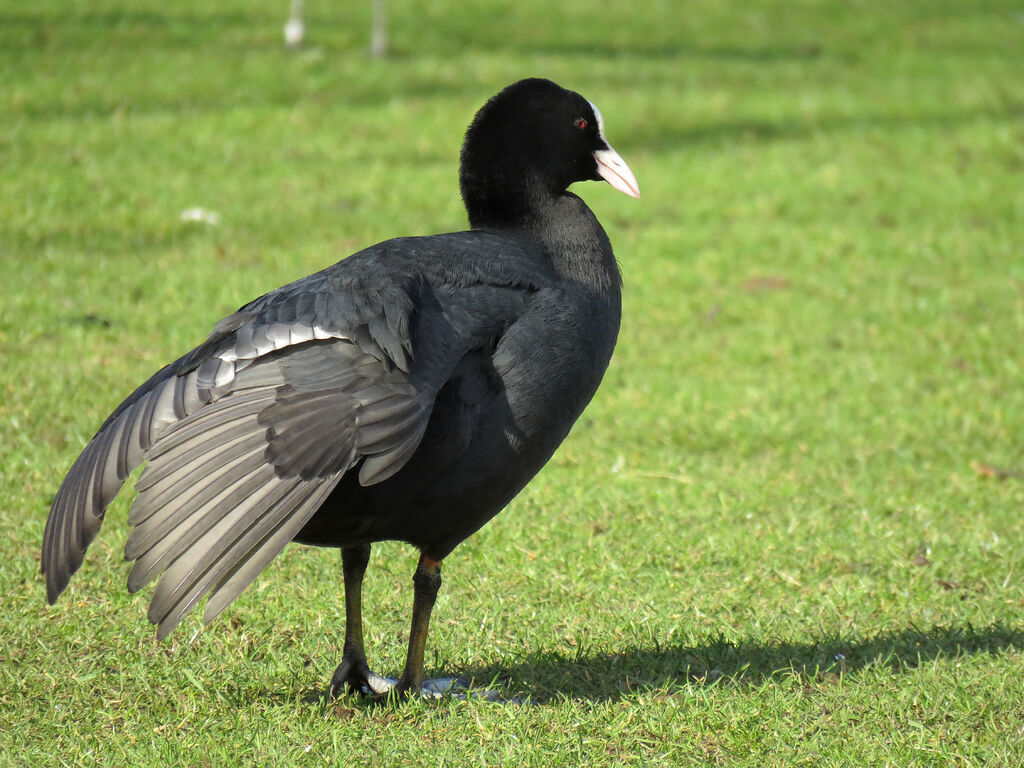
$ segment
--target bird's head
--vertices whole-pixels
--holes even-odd
[[[530,196],[561,194],[572,182],[604,179],[614,188],[632,197],[639,197],[639,189],[634,174],[606,139],[602,115],[595,105],[579,94],[561,87],[549,80],[534,78],[519,81],[507,87],[493,97],[479,110],[467,131],[461,157],[460,186],[472,223],[475,211],[533,202]]]

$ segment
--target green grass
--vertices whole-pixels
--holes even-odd
[[[391,3],[393,57],[367,58],[369,3],[309,3],[309,46],[295,55],[281,49],[285,1],[8,1],[0,10],[0,750],[0,765],[462,765],[1019,766],[1024,755],[1024,14],[1018,2],[934,0],[895,3],[794,1]],[[77,452],[118,400],[159,366],[199,342],[218,319],[246,300],[386,237],[463,228],[455,166],[462,132],[477,106],[503,84],[526,75],[546,75],[589,96],[604,111],[609,137],[634,170],[645,196],[636,203],[597,183],[578,187],[608,229],[626,277],[623,333],[602,390],[554,460],[507,510],[449,557],[428,646],[428,673],[462,673],[531,705],[449,701],[373,707],[354,697],[330,704],[320,696],[340,656],[343,611],[338,553],[292,547],[207,631],[194,616],[163,645],[145,620],[147,593],[125,593],[126,492],[60,604],[45,607],[37,556],[49,500]],[[401,669],[415,555],[403,544],[377,546],[367,580],[367,646],[378,672]],[[179,221],[180,211],[198,205],[220,214],[217,227]]]

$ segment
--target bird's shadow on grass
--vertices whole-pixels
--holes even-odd
[[[794,642],[730,641],[721,637],[702,644],[635,647],[616,652],[589,652],[585,648],[572,655],[541,651],[531,654],[512,667],[493,665],[464,670],[463,677],[473,681],[474,686],[503,685],[507,695],[518,697],[525,694],[534,705],[569,700],[607,701],[623,698],[649,689],[670,692],[692,685],[755,685],[772,678],[795,677],[810,685],[857,675],[867,669],[887,669],[894,675],[943,657],[953,658],[1024,649],[1024,632],[998,624],[978,628],[969,624],[961,626],[914,627],[885,632],[868,639],[856,639],[828,636]]]
[[[496,664],[463,669],[460,676],[477,693],[497,689],[501,701],[542,706],[567,701],[613,701],[652,691],[670,695],[688,687],[755,686],[769,680],[790,678],[805,686],[827,685],[842,679],[854,679],[867,669],[898,675],[941,658],[960,658],[1024,650],[1024,631],[997,623],[980,628],[969,624],[958,626],[912,627],[884,632],[872,638],[855,639],[834,635],[799,641],[732,641],[721,637],[694,645],[679,644],[629,648],[615,652],[578,649],[573,655],[541,650],[530,654],[514,665]],[[318,688],[302,691],[298,697],[307,705],[328,706],[326,691]],[[352,696],[338,702],[343,709],[381,704],[364,697]],[[293,700],[295,695],[271,694],[269,698],[281,701]],[[427,676],[444,676],[444,671],[427,669]]]

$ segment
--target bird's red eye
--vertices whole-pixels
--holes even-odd
[[[581,117],[577,117],[574,122],[575,127],[581,130],[585,129],[587,126],[587,121]]]

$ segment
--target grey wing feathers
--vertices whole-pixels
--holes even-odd
[[[346,340],[263,330],[245,336],[244,343],[198,362],[195,370],[157,384],[109,420],[72,467],[53,504],[44,537],[43,560],[51,603],[63,590],[101,524],[103,512],[132,470],[145,460],[129,520],[133,528],[124,552],[133,562],[128,587],[134,592],[160,574],[148,612],[162,639],[208,592],[211,596],[204,615],[209,622],[247,586],[311,517],[347,470],[365,458],[359,477],[364,484],[379,482],[398,471],[418,445],[432,408],[433,392],[418,393],[403,374]],[[272,345],[261,356],[255,353],[267,344]]]
[[[386,469],[398,470],[394,459],[419,443],[429,410],[400,376],[384,374],[379,362],[363,354],[351,343],[308,344],[277,360],[263,362],[238,374],[233,392],[167,429],[147,458],[148,462],[137,484],[138,494],[129,520],[134,526],[125,554],[135,560],[129,579],[129,588],[136,591],[162,571],[150,608],[149,619],[159,625],[158,637],[166,636],[207,592],[213,591],[204,616],[210,621],[245,588],[303,526],[344,473],[364,455],[376,459],[386,468],[375,473],[377,481]],[[361,438],[363,417],[375,429],[366,439]],[[265,372],[268,367],[279,372],[276,379]],[[252,377],[258,377],[259,386],[249,386]]]
[[[282,359],[281,365],[289,384],[280,390],[275,403],[260,415],[260,422],[268,425],[268,458],[281,474],[298,474],[304,478],[346,470],[358,456],[364,458],[359,477],[364,486],[383,481],[398,471],[419,444],[433,403],[433,390],[418,392],[400,371],[385,371],[379,361],[350,344],[312,345]]]
[[[66,476],[52,504],[44,535],[42,558],[42,569],[46,576],[48,600],[53,603],[66,586],[71,576],[81,564],[84,553],[100,528],[105,510],[133,469],[137,467],[163,428],[201,407],[195,373],[168,379],[125,408],[92,439]]]

